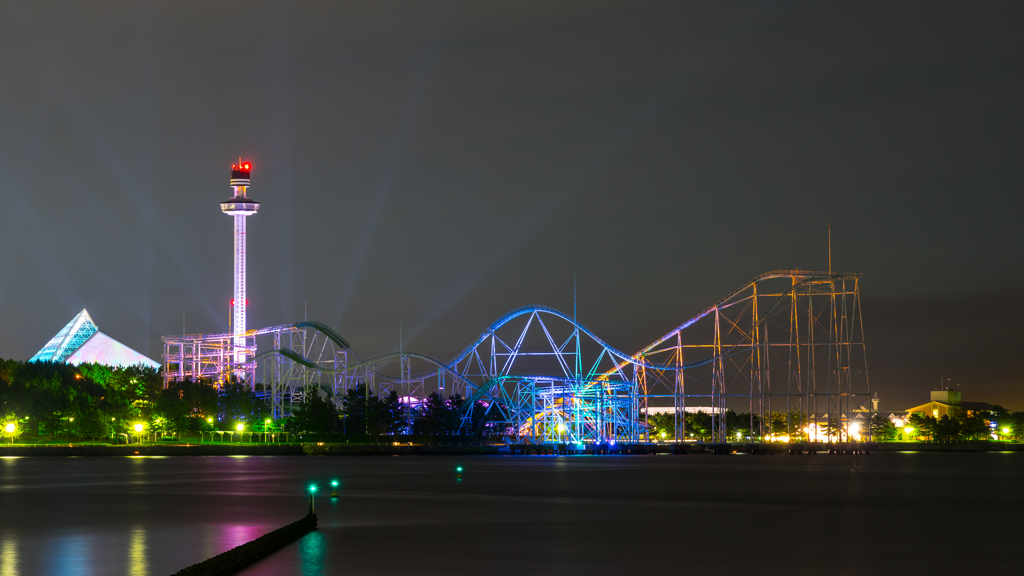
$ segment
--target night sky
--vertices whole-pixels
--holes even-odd
[[[231,294],[232,225],[217,204],[230,196],[229,167],[240,156],[253,162],[251,195],[263,206],[248,222],[250,328],[311,318],[334,326],[364,356],[397,349],[401,322],[406,347],[450,359],[502,313],[531,303],[571,310],[576,273],[580,321],[622,351],[634,352],[761,272],[784,268],[827,269],[829,223],[834,269],[861,273],[871,382],[887,411],[920,404],[943,377],[961,386],[964,398],[1023,410],[1024,238],[1021,221],[1024,60],[1021,2],[736,3],[638,2],[195,2],[3,2],[0,14],[0,358],[28,359],[84,306],[103,331],[159,361],[163,334],[187,332],[226,332]]]

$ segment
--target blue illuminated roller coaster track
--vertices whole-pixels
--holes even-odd
[[[315,322],[302,322],[258,331],[277,334],[277,346],[251,359],[264,364],[282,415],[288,411],[280,399],[330,386],[335,394],[360,384],[380,395],[395,389],[411,412],[430,392],[457,393],[466,398],[462,406],[463,431],[484,431],[514,442],[551,443],[637,442],[650,439],[650,413],[667,410],[675,415],[674,439],[681,441],[698,433],[716,442],[731,440],[725,411],[733,407],[750,414],[744,441],[766,440],[782,434],[772,420],[784,403],[785,414],[800,413],[799,419],[787,417],[785,435],[813,437],[825,431],[848,439],[867,427],[869,394],[859,292],[859,275],[792,270],[764,273],[633,355],[614,348],[564,312],[545,306],[525,306],[501,317],[451,361],[444,362],[425,354],[402,350],[364,359],[353,352],[348,342],[328,326]],[[712,414],[712,429],[687,433],[685,417],[688,403]],[[302,333],[299,346],[280,345],[280,335]],[[378,369],[397,362],[401,371],[398,377]],[[413,360],[429,367],[413,374]]]
[[[330,328],[312,321],[264,329],[264,333],[283,333],[311,328],[336,350],[327,356],[334,359],[342,351],[345,361],[326,366],[323,355],[314,359],[291,346],[280,346],[256,355],[251,362],[271,362],[278,366],[291,363],[292,385],[282,386],[281,370],[270,370],[272,386],[280,392],[275,398],[323,387],[321,377],[336,377],[335,392],[372,381],[378,395],[396,388],[405,403],[420,404],[427,390],[444,392],[446,382],[451,382],[450,392],[470,396],[463,409],[463,426],[473,426],[473,416],[484,418],[489,429],[520,440],[570,441],[579,442],[637,438],[637,405],[631,371],[615,370],[616,362],[638,363],[649,369],[671,369],[668,365],[639,360],[614,348],[563,312],[548,307],[530,306],[510,312],[488,327],[475,341],[448,363],[415,351],[397,351],[366,359],[353,352],[348,342]],[[525,318],[525,326],[514,340],[503,340],[498,332],[517,318]],[[566,323],[557,342],[543,316],[553,317]],[[381,372],[378,367],[399,362],[402,374],[398,378]],[[534,362],[532,368],[545,368],[541,372],[518,370],[519,365],[536,359],[546,360],[546,367]],[[543,345],[542,349],[524,347],[531,330]],[[431,369],[413,374],[410,367],[413,359],[426,363]],[[584,351],[594,351],[587,373],[582,373]],[[427,379],[435,379],[434,386],[423,386]],[[308,340],[302,341],[302,348],[309,351]],[[325,346],[312,346],[321,352]]]

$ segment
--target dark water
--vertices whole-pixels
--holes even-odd
[[[655,571],[740,573],[823,574],[1015,573],[1020,555],[1019,507],[1024,486],[1024,453],[908,453],[861,456],[813,456],[391,457],[0,458],[0,575],[166,575],[297,519],[306,512],[305,484],[313,479],[324,485],[334,476],[343,481],[339,499],[317,498],[321,529],[244,571],[243,575],[319,574],[626,574]],[[456,480],[455,465],[466,467],[462,482]]]

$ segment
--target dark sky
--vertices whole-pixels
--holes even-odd
[[[397,349],[401,321],[407,347],[450,358],[501,314],[528,303],[572,308],[573,272],[578,280],[579,319],[618,349],[635,351],[759,273],[780,268],[827,269],[827,227],[832,223],[834,268],[861,273],[871,379],[887,410],[923,403],[941,376],[961,385],[965,400],[989,401],[1024,410],[1024,377],[1019,366],[1024,346],[1024,234],[1021,222],[1024,57],[1021,2],[735,3],[639,2],[174,2],[3,2],[0,14],[0,357],[27,359],[84,306],[104,332],[159,360],[162,334],[189,332],[226,332],[231,294],[232,225],[217,204],[229,196],[229,165],[241,156],[254,162],[251,192],[263,209],[248,221],[250,328],[286,323],[308,316],[334,326],[365,356]]]

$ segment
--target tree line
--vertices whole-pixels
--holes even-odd
[[[799,441],[807,439],[806,429],[810,421],[804,412],[773,412],[767,415],[762,425],[762,418],[757,414],[726,410],[724,417],[727,438],[732,441],[761,441],[763,435],[768,439]],[[716,418],[709,411],[685,412],[685,440],[711,441]],[[651,413],[646,420],[653,439],[675,440],[675,415],[671,413]],[[830,434],[837,438],[840,434],[839,422],[833,419],[823,425],[822,434]]]
[[[327,439],[344,436],[361,438],[400,434],[436,437],[467,436],[471,437],[502,436],[512,432],[493,420],[496,413],[479,402],[470,408],[459,394],[446,397],[434,392],[416,406],[404,405],[394,390],[379,398],[360,383],[333,398],[329,391],[307,394],[287,418],[272,420],[266,392],[260,383],[253,387],[230,381],[217,388],[208,381],[174,381],[165,389],[160,371],[142,366],[112,367],[95,364],[72,364],[0,360],[0,432],[6,440],[109,440],[122,434],[133,435],[137,424],[142,424],[146,434],[181,437],[216,430],[236,430],[240,424],[246,432],[290,432],[298,439]],[[936,418],[920,414],[911,415],[908,424],[915,436],[940,443],[988,439],[994,431],[1000,438],[1019,439],[1024,427],[1024,412],[1011,412],[998,407],[989,413]],[[808,416],[801,412],[771,412],[762,423],[758,415],[727,410],[724,416],[729,440],[759,441],[763,430],[767,440],[807,441]],[[715,418],[708,412],[685,414],[685,440],[710,440]],[[672,413],[650,414],[646,420],[651,439],[675,440],[675,417]],[[896,438],[897,427],[882,414],[875,414],[860,432],[865,439],[869,430],[876,441],[890,441]],[[833,419],[819,427],[821,436],[841,438],[840,423]]]
[[[907,425],[915,438],[938,442],[959,442],[991,439],[993,434],[1008,440],[1019,440],[1024,429],[1024,411],[1012,412],[997,406],[992,411],[938,418],[915,413],[910,416]],[[773,440],[807,441],[809,436],[806,429],[810,423],[808,416],[800,411],[789,412],[773,412],[766,416],[763,428],[765,439]],[[727,410],[725,416],[727,436],[730,440],[761,440],[761,420],[757,414],[739,413]],[[705,412],[687,412],[685,418],[685,440],[710,441],[714,422],[712,414]],[[862,438],[867,439],[869,431],[872,439],[880,442],[895,441],[898,431],[896,425],[885,415],[877,413],[858,431]],[[675,440],[675,416],[671,413],[650,414],[647,421],[652,439]],[[845,439],[845,433],[837,419],[831,418],[819,426],[819,437]]]
[[[112,367],[95,364],[72,365],[61,363],[0,360],[0,431],[7,440],[32,441],[76,440],[103,441],[136,434],[135,426],[141,424],[146,435],[179,437],[217,430],[237,430],[240,425],[246,432],[291,432],[297,439],[308,438],[327,439],[339,435],[370,436],[408,434],[431,436],[484,436],[493,429],[482,404],[472,406],[472,424],[463,426],[464,399],[456,394],[445,398],[434,392],[419,407],[404,406],[395,392],[379,398],[359,383],[335,398],[326,390],[305,394],[302,403],[293,405],[289,417],[272,421],[266,391],[261,383],[252,387],[230,380],[218,387],[205,380],[174,381],[164,388],[160,370],[142,366]],[[13,432],[7,432],[8,423],[13,425]]]

